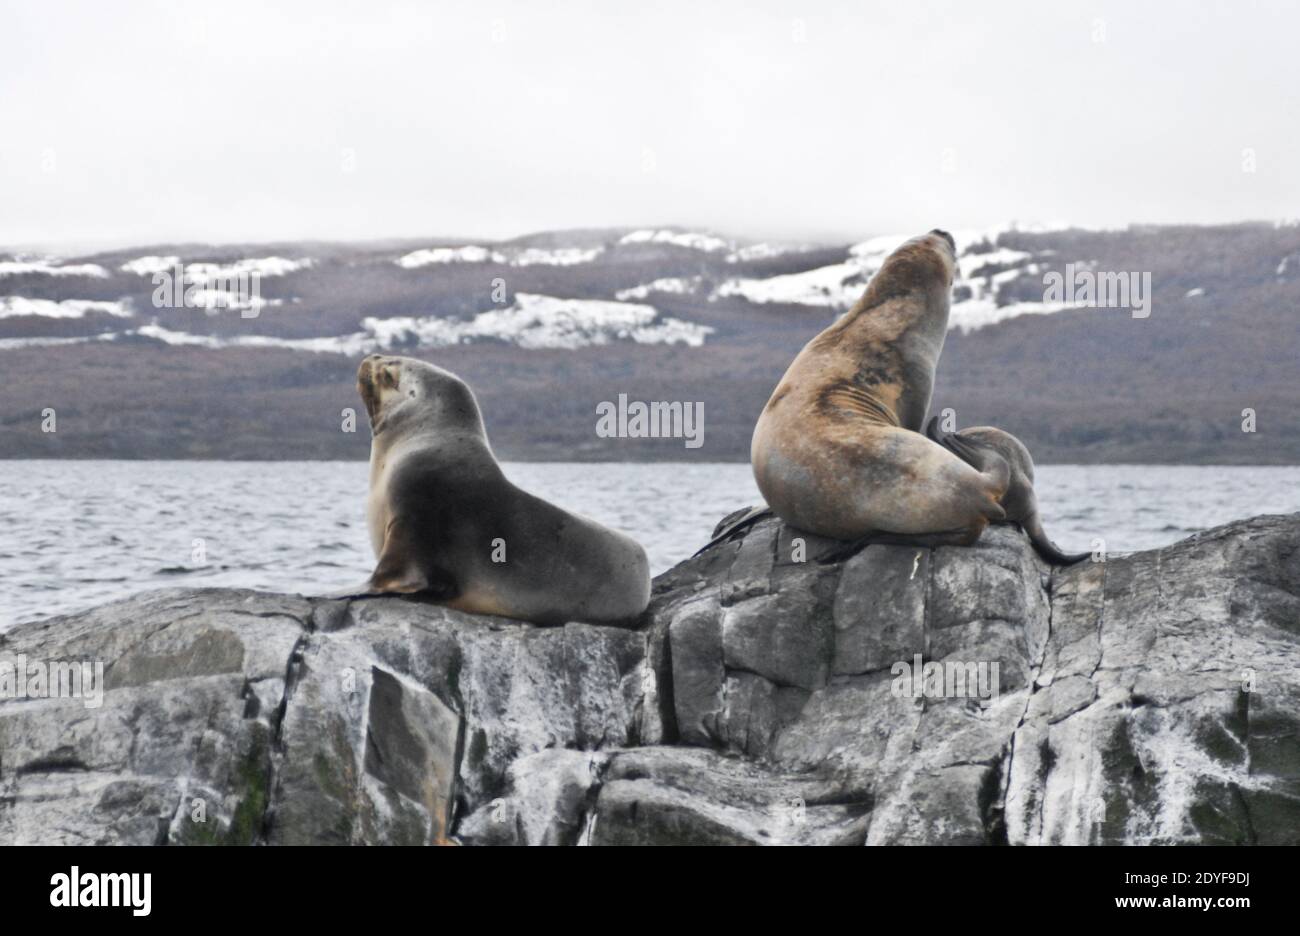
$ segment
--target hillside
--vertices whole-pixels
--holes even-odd
[[[797,349],[853,301],[898,237],[837,246],[740,242],[706,232],[628,229],[545,233],[502,243],[450,241],[209,245],[166,244],[60,259],[0,254],[0,456],[12,457],[312,459],[366,457],[369,440],[353,377],[359,357],[376,349],[412,354],[456,371],[475,387],[495,450],[502,459],[739,460],[747,458],[751,425]],[[1261,224],[1213,227],[957,232],[963,277],[955,287],[952,327],[938,376],[934,409],[954,408],[959,426],[994,423],[1022,437],[1039,462],[1300,463],[1300,395],[1295,382],[1300,345],[1300,227]],[[687,449],[681,439],[603,439],[595,433],[597,403],[628,400],[704,402],[704,445]],[[1151,315],[1044,301],[1044,275],[1067,267],[1096,271],[1144,271],[1152,274]],[[261,302],[233,308],[156,308],[152,275],[179,261],[207,283],[197,300],[215,307],[226,273],[259,272]],[[356,432],[340,430],[345,408],[358,411]],[[42,411],[57,413],[57,432],[42,432]],[[1241,431],[1245,408],[1256,412],[1257,432]]]

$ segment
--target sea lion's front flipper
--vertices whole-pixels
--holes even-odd
[[[455,580],[449,573],[420,562],[420,557],[425,551],[415,537],[408,523],[396,518],[388,526],[379,560],[369,582],[370,594],[426,594],[430,597],[441,600],[452,598],[457,592]]]
[[[738,533],[764,518],[774,514],[766,504],[759,506],[754,506],[736,511],[723,518],[715,528],[712,538],[691,557],[698,556],[719,543],[729,539]]]

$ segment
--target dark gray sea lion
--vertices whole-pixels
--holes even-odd
[[[646,608],[649,598],[648,562],[643,548],[631,538],[555,506],[516,487],[505,478],[489,446],[476,400],[468,385],[448,371],[412,358],[370,355],[360,365],[357,384],[372,423],[368,525],[378,562],[364,593],[422,593],[461,611],[510,617],[541,624],[631,622]]]
[[[926,435],[961,458],[977,470],[988,471],[994,460],[1001,460],[1009,466],[1010,482],[999,503],[1006,513],[1005,521],[1020,525],[1042,557],[1053,564],[1070,565],[1090,557],[1091,553],[1065,554],[1047,536],[1042,526],[1034,490],[1034,471],[1032,458],[1028,450],[1015,436],[994,427],[975,427],[944,435],[938,431],[938,417],[933,417],[926,428]]]

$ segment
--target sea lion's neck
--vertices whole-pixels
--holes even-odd
[[[950,306],[947,294],[931,290],[916,289],[909,292],[880,296],[868,292],[829,329],[849,334],[870,335],[874,338],[893,341],[901,339],[911,334],[924,336],[927,341],[942,343],[948,327]]]

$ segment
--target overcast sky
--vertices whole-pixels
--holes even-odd
[[[848,239],[884,232],[1059,220],[1088,225],[1300,218],[1300,13],[1283,3],[922,3],[510,2],[348,3],[125,3],[0,0],[0,245],[105,245],[178,240],[351,239],[418,236],[505,237],[540,229],[675,223],[761,237]]]

